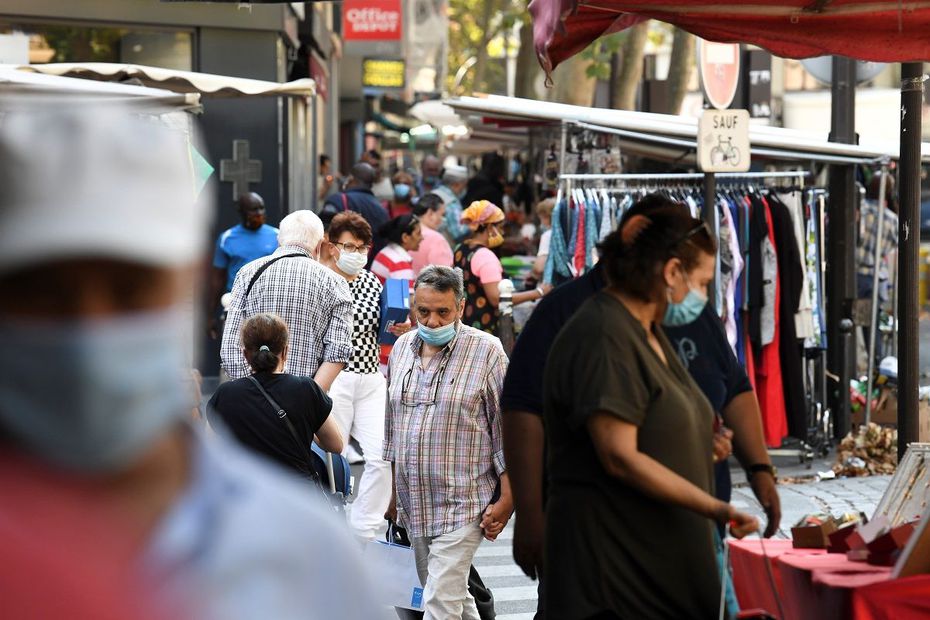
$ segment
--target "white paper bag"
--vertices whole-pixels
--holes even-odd
[[[423,590],[416,568],[414,553],[412,548],[381,541],[370,541],[365,549],[365,560],[372,569],[378,585],[378,600],[386,605],[419,611],[423,611]]]

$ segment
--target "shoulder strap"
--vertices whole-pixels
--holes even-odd
[[[286,412],[268,393],[253,375],[249,375],[247,378],[255,385],[264,397],[274,409],[278,418],[283,421],[291,435],[300,446],[303,445],[295,428],[288,418]]]
[[[349,209],[347,194],[344,192],[342,192],[341,195],[344,211],[348,211]]]
[[[244,297],[248,296],[258,278],[262,275],[262,273],[274,263],[282,259],[290,257],[308,257],[304,254],[300,253],[292,253],[273,258],[262,265],[255,273],[252,277],[245,292]]]

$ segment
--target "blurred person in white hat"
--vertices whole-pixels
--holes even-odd
[[[454,165],[449,165],[444,168],[442,175],[442,184],[434,188],[432,192],[441,197],[446,208],[443,225],[440,230],[447,238],[452,247],[463,241],[471,232],[467,225],[461,224],[460,219],[464,208],[461,200],[467,190],[468,176],[467,170],[464,166]]]
[[[119,107],[58,102],[0,116],[0,211],[5,219],[0,234],[0,477],[34,478],[36,494],[20,498],[15,507],[0,502],[0,522],[13,517],[25,536],[41,537],[56,534],[41,525],[51,497],[68,496],[88,513],[119,519],[120,531],[133,543],[135,571],[149,578],[158,595],[186,606],[197,618],[367,618],[379,615],[366,596],[365,574],[346,532],[326,507],[316,505],[304,487],[220,438],[207,440],[189,421],[190,403],[183,369],[190,328],[181,309],[195,286],[196,263],[204,256],[209,200],[196,204],[187,138],[153,119],[132,115]]]

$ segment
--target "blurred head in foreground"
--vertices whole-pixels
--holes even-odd
[[[185,324],[181,305],[192,288],[192,265],[200,256],[208,218],[206,210],[197,206],[186,136],[151,117],[134,114],[114,105],[55,105],[0,116],[0,210],[5,224],[0,228],[0,392],[0,443],[11,445],[62,468],[87,473],[113,473],[132,467],[189,414],[190,408],[183,377]]]

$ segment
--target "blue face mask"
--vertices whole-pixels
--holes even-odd
[[[457,326],[457,321],[438,328],[431,328],[418,322],[418,336],[427,344],[433,346],[440,347],[444,346],[450,342],[456,334]]]
[[[183,380],[184,356],[182,316],[176,309],[86,322],[52,322],[16,321],[0,322],[0,417],[0,427],[13,443],[46,461],[76,472],[113,472],[131,465],[172,425],[190,413],[193,398]]]
[[[677,303],[669,301],[664,316],[663,324],[674,327],[690,324],[698,318],[703,311],[707,303],[707,297],[692,289],[690,289],[687,295],[681,302]]]
[[[438,176],[430,175],[423,177],[423,184],[431,187],[435,187],[439,185],[440,180]]]
[[[399,183],[394,186],[394,194],[397,199],[405,199],[410,196],[411,191],[411,187],[406,184]]]

